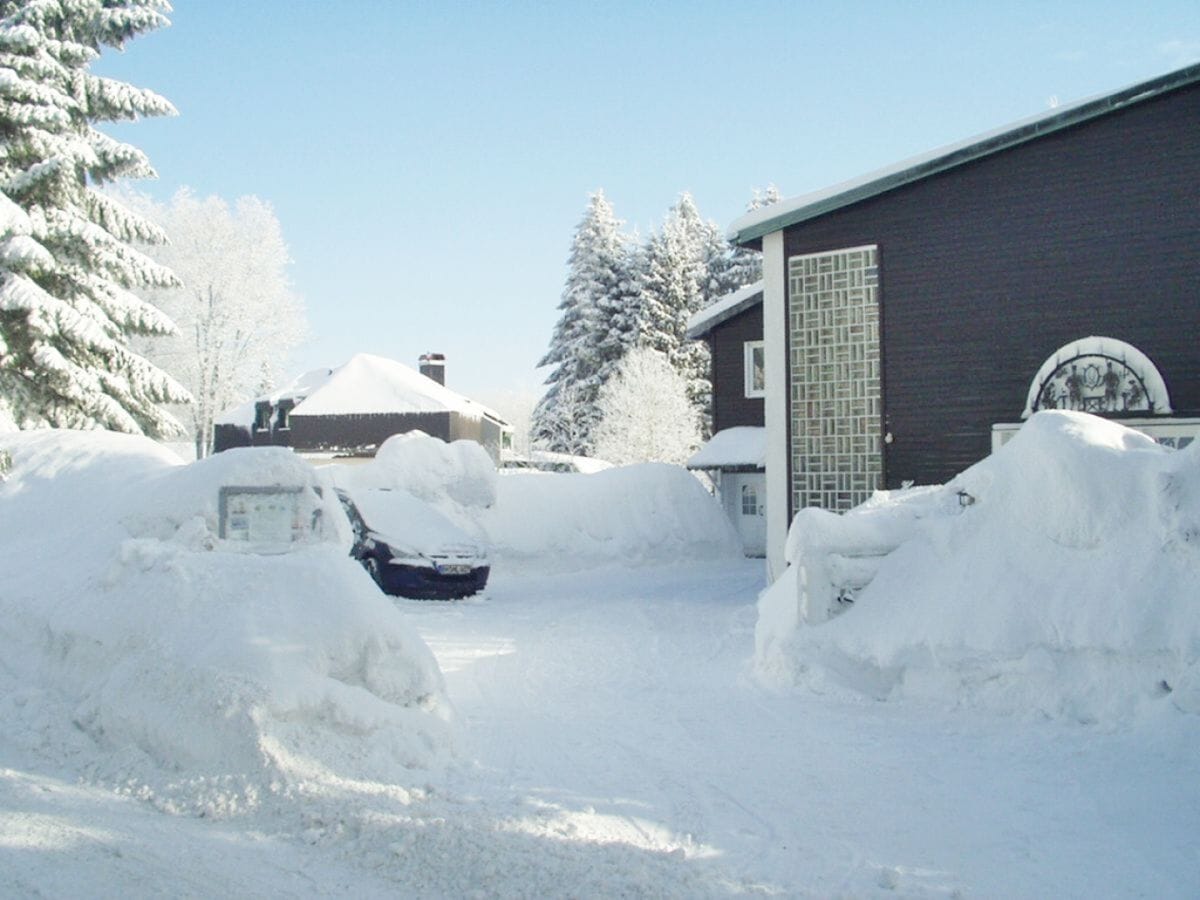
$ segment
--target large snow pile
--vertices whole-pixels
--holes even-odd
[[[1112,722],[1156,703],[1200,713],[1200,444],[1178,451],[1166,450],[1138,432],[1084,413],[1045,412],[1034,415],[1007,445],[945,486],[884,495],[842,516],[807,509],[795,519],[789,539],[787,572],[760,598],[755,667],[767,681],[831,690],[849,689],[880,698],[907,695],[1023,713]]]
[[[480,508],[491,506],[495,502],[497,473],[492,459],[478,442],[467,440],[459,440],[448,443],[418,430],[391,436],[381,445],[373,459],[360,464],[339,466],[339,481],[349,488],[379,488],[404,490],[428,502],[439,504],[449,501],[457,507]]]
[[[12,454],[12,471],[0,487],[0,655],[22,692],[0,708],[0,723],[16,741],[82,759],[92,778],[119,785],[167,808],[224,815],[255,807],[271,795],[311,791],[314,785],[367,780],[402,785],[412,780],[410,769],[431,766],[448,751],[452,731],[440,673],[426,646],[348,553],[348,528],[329,490],[319,493],[316,471],[285,449],[238,449],[187,466],[148,440],[102,432],[38,432],[2,435],[0,445]],[[302,519],[315,525],[310,537],[283,553],[261,554],[218,537],[218,490],[222,486],[299,486]],[[70,750],[73,730],[81,728],[90,744]]]
[[[482,512],[478,520],[499,556],[510,562],[529,560],[545,568],[585,567],[609,563],[634,564],[741,556],[740,541],[719,505],[690,473],[679,467],[655,462],[614,468],[591,474],[538,474],[516,475],[499,479],[496,505]]]
[[[464,440],[447,443],[418,431],[388,438],[372,461],[334,466],[333,480],[352,492],[357,488],[403,489],[429,503],[473,536],[488,543],[496,559],[492,573],[501,575],[513,564],[528,562],[540,568],[562,570],[610,564],[636,565],[740,555],[740,542],[719,505],[687,470],[667,464],[647,464],[605,469],[589,474],[525,472],[498,478],[494,463],[479,444]]]

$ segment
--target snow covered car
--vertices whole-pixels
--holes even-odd
[[[351,551],[386,594],[418,599],[456,599],[474,594],[486,588],[490,567],[486,549],[430,506],[407,491],[375,488],[356,490],[353,494],[341,489],[336,491],[354,532],[355,540]]]

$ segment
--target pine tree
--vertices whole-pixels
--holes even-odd
[[[744,247],[731,246],[728,261],[724,270],[722,291],[717,297],[730,293],[744,286],[754,283],[762,278],[762,265],[760,252]],[[747,213],[778,202],[781,197],[775,185],[770,185],[764,190],[755,189],[752,197],[746,207]]]
[[[546,381],[550,387],[533,413],[533,438],[538,445],[554,451],[583,454],[591,452],[591,431],[597,420],[596,400],[603,382],[633,340],[636,321],[629,311],[628,297],[631,292],[629,268],[630,243],[602,190],[590,196],[587,210],[576,230],[568,262],[568,275],[559,307],[561,314],[552,336],[550,348],[538,366],[556,366]]]
[[[172,273],[133,248],[130,243],[163,241],[162,232],[96,188],[120,178],[153,176],[145,154],[94,129],[92,124],[175,113],[169,102],[153,93],[87,71],[103,47],[120,48],[138,34],[167,24],[165,0],[9,0],[0,3],[0,212],[0,396],[20,426],[98,427],[157,436],[179,433],[179,425],[159,404],[188,401],[187,390],[127,347],[131,335],[170,333],[171,321],[134,293],[134,289],[178,284]]]
[[[709,256],[717,226],[702,219],[690,195],[685,192],[670,211],[660,231],[652,235],[646,245],[641,285],[639,311],[638,346],[648,347],[662,353],[688,384],[688,396],[705,423],[710,419],[711,387],[707,345],[686,338],[687,323],[690,316],[716,297],[710,297]]]

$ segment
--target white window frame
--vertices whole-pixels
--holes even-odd
[[[744,396],[748,398],[758,398],[765,397],[765,341],[744,341]],[[757,350],[763,363],[758,369],[762,374],[763,384],[756,388],[754,384],[754,376],[755,372],[754,357]]]

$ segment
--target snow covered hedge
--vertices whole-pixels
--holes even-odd
[[[306,790],[305,785],[366,779],[400,786],[413,779],[409,769],[431,766],[448,750],[452,735],[441,675],[429,650],[348,553],[346,526],[329,491],[317,497],[318,473],[286,449],[234,450],[188,466],[147,439],[102,432],[48,432],[0,435],[0,443],[13,457],[12,472],[0,486],[0,622],[0,655],[24,691],[39,694],[39,702],[5,707],[0,723],[26,743],[55,745],[69,725],[46,716],[45,709],[60,709],[91,739],[94,777],[123,785],[167,808],[223,816],[254,806],[272,792]],[[311,540],[282,555],[257,555],[217,539],[218,488],[223,485],[300,485],[323,523]]]
[[[848,689],[881,698],[905,695],[1021,713],[1111,722],[1163,703],[1200,714],[1200,445],[1169,451],[1139,433],[1087,414],[1045,411],[1034,416],[1006,446],[944,486],[882,495],[841,517],[811,510],[796,518],[789,539],[787,572],[760,598],[755,663],[760,676],[773,684],[803,684],[819,691]]]

